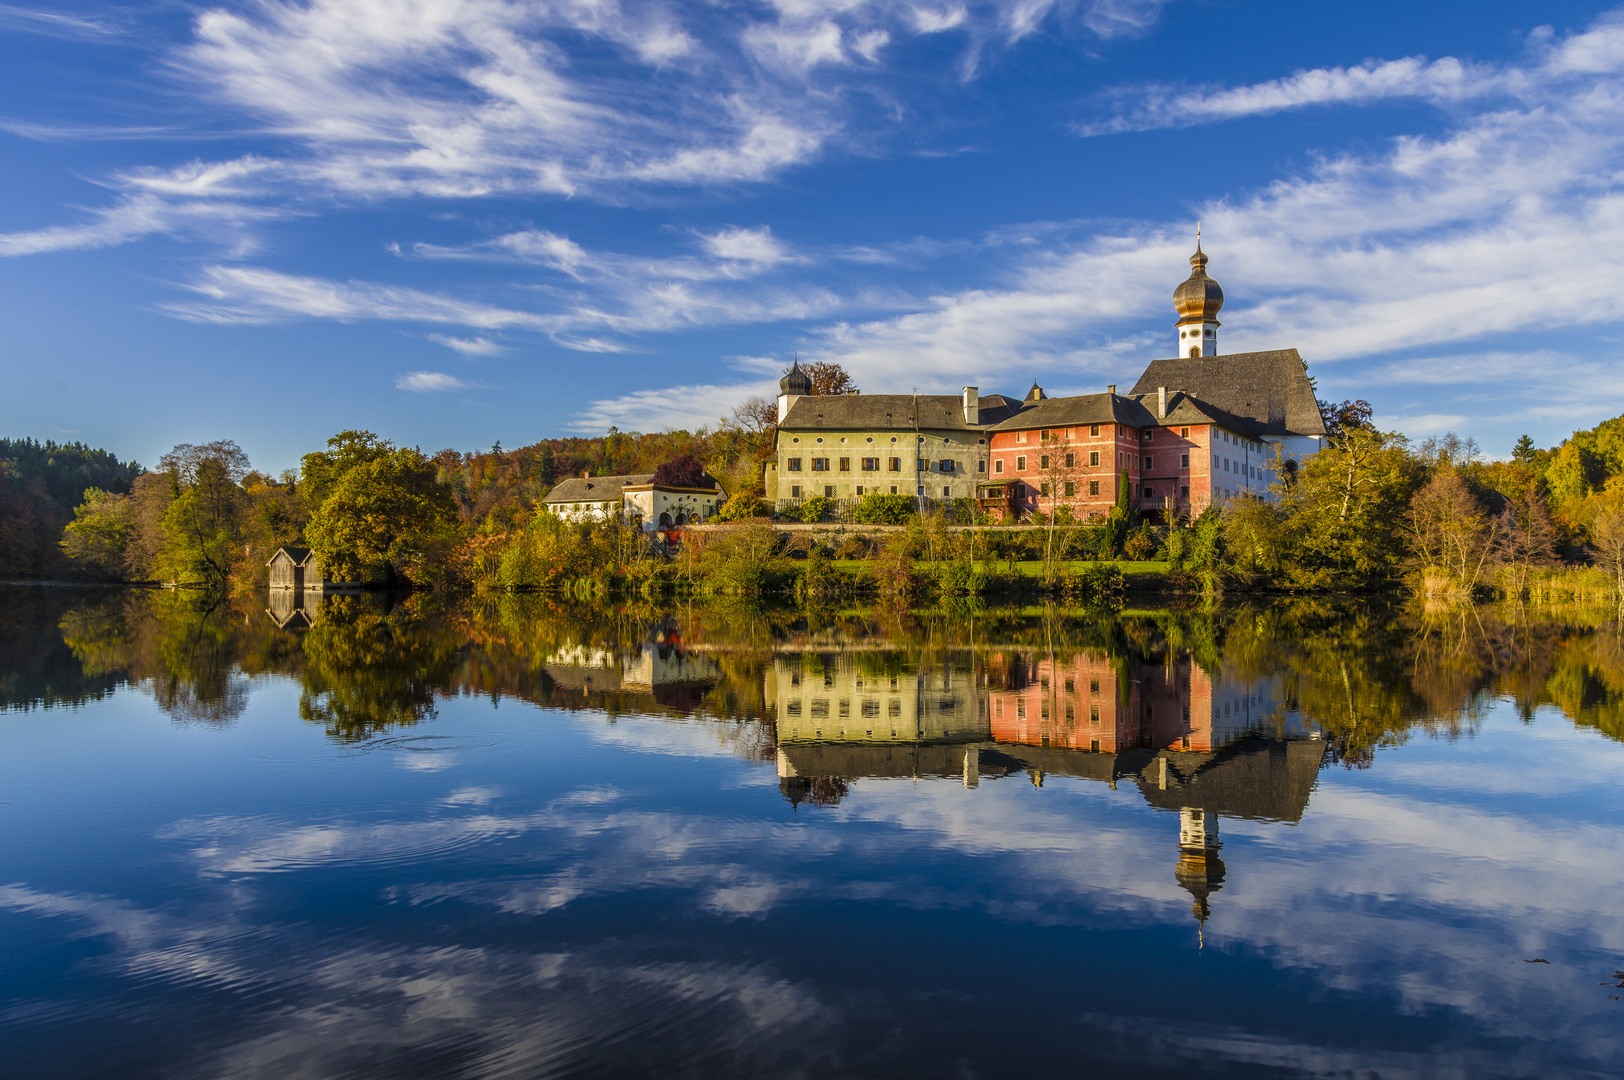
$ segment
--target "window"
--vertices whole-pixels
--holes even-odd
[[[1066,481],[1064,487],[1064,492],[1065,496],[1070,497],[1075,495],[1075,483],[1071,481]]]
[[[1016,459],[1016,465],[1017,471],[1025,471],[1026,467],[1026,456],[1018,456]]]
[[[977,465],[977,472],[981,474],[986,474],[986,459],[979,459]]]
[[[939,463],[939,471],[943,473],[952,473],[954,470],[954,461],[951,459],[941,459]]]
[[[1050,493],[1050,485],[1046,482],[1040,484],[1040,495],[1043,497],[1048,497]]]
[[[1153,468],[1152,459],[1150,456],[1145,456],[1143,460],[1143,467],[1145,470],[1149,470]]]
[[[787,462],[787,471],[794,471],[798,472],[802,470],[802,458],[790,458]]]
[[[1075,467],[1075,453],[1067,453],[1065,456],[1065,468],[1070,469]]]
[[[1089,433],[1090,437],[1099,437],[1100,433],[1100,425],[1095,424],[1090,426]]]
[[[792,485],[791,490],[791,497],[798,499],[802,497],[802,487],[798,485]]]
[[[1047,441],[1050,437],[1050,431],[1047,429],[1040,429],[1040,441]]]
[[[863,485],[857,485],[855,489],[855,494],[860,497],[865,494],[865,489]]]
[[[890,457],[888,460],[888,471],[895,472],[899,472],[901,467],[901,459],[897,457]]]
[[[1141,432],[1141,441],[1151,441],[1153,433],[1149,428]]]
[[[824,472],[829,471],[829,458],[814,458],[812,461],[812,471],[820,471]]]
[[[1183,438],[1189,438],[1190,434],[1190,429],[1187,427],[1180,427],[1180,436]]]
[[[838,459],[839,467],[839,471],[843,472],[847,472],[851,471],[851,459],[849,458],[843,457]]]
[[[824,485],[824,497],[833,499],[836,495],[836,487],[833,485]]]
[[[1047,470],[1050,468],[1050,455],[1040,455],[1040,469]]]
[[[925,494],[925,489],[923,485],[918,485],[916,494],[922,498]]]
[[[891,485],[889,494],[895,495],[899,493],[898,486],[896,485]]]
[[[1089,686],[1089,691],[1092,696],[1099,696],[1100,692],[1100,680],[1097,678],[1091,678]]]
[[[1089,481],[1088,490],[1088,495],[1096,497],[1100,495],[1100,482],[1096,480],[1094,481]]]
[[[875,457],[866,457],[862,459],[862,469],[865,471],[879,471],[879,458]]]
[[[1100,464],[1100,454],[1097,450],[1089,453],[1089,465],[1093,467],[1098,467]]]
[[[1004,470],[1004,463],[1003,459],[997,459],[994,463],[994,474],[1002,474]]]
[[[1188,498],[1189,494],[1189,490],[1188,486],[1180,486],[1180,498]]]
[[[943,499],[951,497],[951,492],[949,487],[944,486],[942,490],[942,495]]]
[[[1180,458],[1180,464],[1181,468],[1188,468],[1190,463],[1188,454],[1182,454]]]
[[[1153,489],[1147,485],[1143,490],[1144,497],[1149,498],[1153,497]]]

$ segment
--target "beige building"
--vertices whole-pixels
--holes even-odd
[[[549,511],[568,521],[607,520],[616,517],[647,530],[701,523],[714,515],[726,501],[727,493],[718,486],[710,488],[689,488],[653,483],[654,473],[593,477],[589,475],[563,480],[544,498],[543,503]]]
[[[987,480],[989,429],[1015,413],[1020,403],[1001,395],[980,396],[977,387],[965,387],[961,395],[810,395],[810,381],[795,364],[781,382],[776,456],[763,470],[766,496],[781,510],[819,496],[847,505],[874,493],[938,499],[975,498],[977,482]]]

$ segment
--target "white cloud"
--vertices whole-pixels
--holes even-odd
[[[775,380],[729,385],[692,385],[635,391],[619,397],[594,401],[573,418],[570,426],[577,431],[600,433],[612,425],[624,430],[653,431],[713,426],[747,398],[754,395],[770,396],[778,392]]]
[[[467,389],[471,385],[448,374],[424,371],[406,373],[396,380],[397,389],[423,393]],[[404,755],[401,759],[402,767],[418,770],[435,770],[444,768],[452,763],[450,755],[441,754]]]
[[[719,259],[739,261],[769,266],[786,261],[790,256],[768,227],[764,226],[757,229],[730,227],[710,235],[701,234],[701,239],[707,252]]]
[[[1528,63],[1499,65],[1466,63],[1452,56],[1433,61],[1419,55],[1390,61],[1371,60],[1356,66],[1313,69],[1243,87],[1180,90],[1161,85],[1111,91],[1104,100],[1118,105],[1114,115],[1078,124],[1080,134],[1091,135],[1201,124],[1330,104],[1362,105],[1391,100],[1418,100],[1441,106],[1455,106],[1475,99],[1502,98],[1533,104],[1548,102],[1578,79],[1598,75],[1617,75],[1624,70],[1624,18],[1615,12],[1603,16],[1587,30],[1558,40],[1547,26],[1528,37]]]
[[[428,334],[428,340],[441,344],[465,356],[486,357],[499,355],[507,351],[504,347],[483,337],[477,337],[470,339],[438,334]]]

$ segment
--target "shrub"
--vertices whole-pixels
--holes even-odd
[[[807,499],[800,508],[800,518],[804,523],[814,524],[820,522],[828,510],[829,500],[821,495]]]
[[[1124,587],[1124,578],[1121,570],[1118,566],[1108,563],[1093,563],[1083,568],[1075,578],[1076,586],[1083,595],[1091,599],[1104,600],[1115,599],[1122,594]]]
[[[852,513],[853,520],[862,524],[900,525],[905,523],[917,513],[917,505],[914,497],[905,495],[869,494],[862,499]]]
[[[1136,561],[1148,560],[1154,555],[1159,546],[1155,536],[1148,523],[1144,523],[1128,537],[1124,544],[1124,550],[1129,559]]]
[[[769,515],[769,508],[761,497],[752,492],[739,492],[728,499],[713,519],[719,523]]]

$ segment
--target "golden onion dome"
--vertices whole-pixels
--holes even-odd
[[[1208,257],[1202,252],[1198,238],[1197,252],[1189,258],[1192,268],[1191,276],[1176,288],[1174,295],[1174,305],[1181,322],[1214,320],[1223,304],[1223,293],[1219,284],[1205,273]]]

